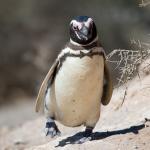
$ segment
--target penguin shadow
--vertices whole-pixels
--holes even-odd
[[[124,134],[131,133],[138,134],[141,129],[145,128],[145,124],[143,124],[139,125],[131,126],[131,127],[119,130],[110,131],[104,132],[94,132],[91,137],[91,140],[89,141],[98,140],[105,139],[105,138],[115,135]],[[56,146],[54,147],[62,147],[69,144],[76,144],[76,141],[81,140],[79,139],[83,138],[83,132],[80,132],[72,136],[66,138],[58,142],[60,143]]]

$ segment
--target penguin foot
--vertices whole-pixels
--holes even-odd
[[[92,133],[93,127],[87,127],[85,131],[85,132],[82,133],[82,137],[75,142],[75,144],[80,144],[84,143],[88,141],[91,141],[92,139]]]
[[[54,123],[56,122],[46,122],[46,126],[45,131],[46,136],[50,136],[52,138],[56,136],[60,136],[61,133],[58,128],[56,124]]]

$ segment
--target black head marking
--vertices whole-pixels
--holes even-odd
[[[92,18],[91,18],[87,16],[78,16],[76,17],[71,21],[70,26],[70,36],[71,40],[79,44],[86,45],[93,41],[97,36],[97,32],[95,24]]]
[[[76,21],[81,22],[86,22],[87,21],[89,17],[87,16],[78,16],[74,18]]]

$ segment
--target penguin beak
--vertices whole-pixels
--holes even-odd
[[[91,38],[92,34],[91,35],[91,30],[90,26],[89,28],[84,25],[82,27],[78,32],[78,34],[81,40],[86,41],[90,38]]]
[[[80,31],[83,35],[87,36],[88,34],[88,28],[85,26],[83,26]]]

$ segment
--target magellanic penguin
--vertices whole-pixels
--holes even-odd
[[[54,136],[60,134],[60,132],[54,121],[57,120],[66,126],[75,127],[81,125],[85,125],[86,127],[85,132],[83,132],[83,137],[79,140],[79,144],[85,141],[91,137],[92,131],[96,124],[99,119],[100,115],[101,103],[106,106],[110,101],[113,89],[111,77],[106,61],[104,49],[98,41],[98,37],[96,27],[94,22],[92,18],[85,16],[78,16],[70,22],[70,41],[66,46],[60,53],[51,67],[44,80],[41,86],[36,102],[36,112],[43,110],[45,113],[47,118],[46,127],[46,135]]]

